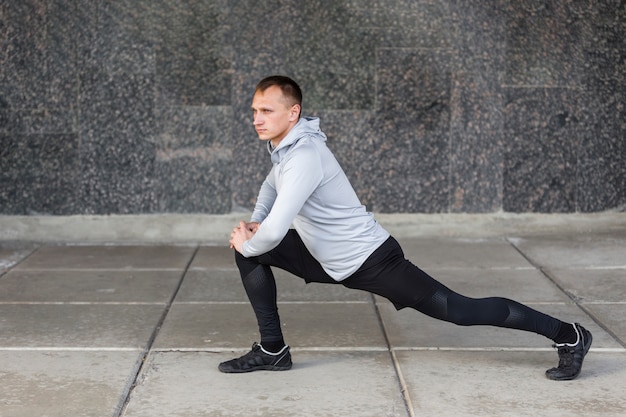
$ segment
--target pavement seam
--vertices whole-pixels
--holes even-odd
[[[393,364],[401,394],[407,412],[410,417],[415,417],[412,403],[407,385],[401,369],[394,349],[392,349],[388,334],[385,327],[383,318],[378,305],[376,298],[372,293],[371,298],[380,327],[384,338],[387,349]]]
[[[598,326],[608,334],[619,344],[626,349],[626,341],[621,340],[617,335],[606,326],[588,309],[582,304],[578,298],[568,292],[550,272],[549,268],[545,268],[541,265],[537,263],[514,243],[515,238],[508,238],[506,239],[513,248],[533,266],[539,271],[554,285],[562,292],[581,310]]]
[[[21,257],[16,261],[13,263],[8,265],[0,270],[0,277],[4,276],[24,262],[27,259],[32,256],[35,252],[39,250],[41,246],[37,246],[38,247],[24,249],[29,251],[28,253]]]
[[[181,276],[170,298],[164,308],[163,312],[138,360],[136,368],[131,373],[131,377],[123,391],[120,402],[117,407],[113,417],[123,417],[125,410],[130,402],[132,393],[137,385],[138,379],[148,362],[148,357],[164,323],[170,311],[176,297],[179,292],[187,273],[199,250],[199,246],[196,246],[185,267],[182,272]]]
[[[626,349],[626,341],[624,341],[614,332],[602,323],[602,321],[596,318],[595,314],[583,305],[578,306],[588,315],[592,318],[594,322],[615,340],[619,344]]]

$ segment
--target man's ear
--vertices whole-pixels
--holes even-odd
[[[297,121],[300,115],[301,110],[301,106],[299,104],[295,104],[291,107],[290,111],[289,120],[292,121]]]

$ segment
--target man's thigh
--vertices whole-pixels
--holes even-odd
[[[418,306],[432,295],[436,289],[443,286],[426,273],[406,259],[400,246],[394,238],[390,237],[387,241],[380,246],[365,262],[357,272],[342,282],[343,285],[349,288],[362,290],[382,296],[391,301],[397,309]]]
[[[270,251],[257,257],[259,263],[280,268],[289,272],[303,279],[307,282],[331,283],[335,284],[339,283],[326,273],[320,263],[312,256],[295,230],[290,229],[279,245]]]

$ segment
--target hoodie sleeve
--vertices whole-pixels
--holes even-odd
[[[245,257],[257,256],[267,252],[277,246],[285,236],[295,218],[307,200],[321,182],[323,178],[323,169],[320,156],[313,146],[298,146],[281,164],[279,176],[276,180],[276,196],[273,205],[254,236],[243,244],[242,253]]]
[[[255,222],[262,223],[268,215],[272,208],[277,196],[276,188],[273,182],[274,166],[261,186],[253,212],[251,216],[251,222]]]

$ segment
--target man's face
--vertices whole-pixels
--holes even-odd
[[[290,105],[283,96],[282,92],[278,86],[272,86],[263,91],[257,91],[253,97],[252,106],[255,128],[260,140],[269,140],[275,148],[280,142],[288,133],[293,126],[297,123],[300,109],[299,105]]]

